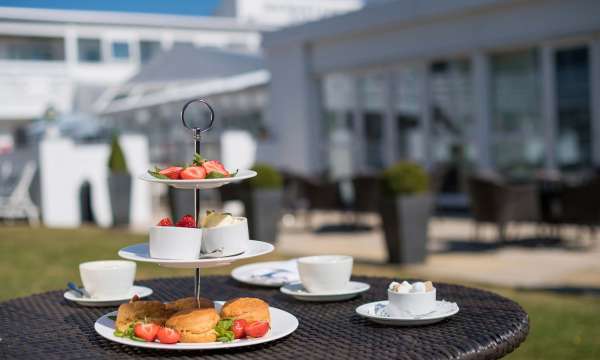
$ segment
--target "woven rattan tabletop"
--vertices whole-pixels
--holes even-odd
[[[0,304],[0,358],[39,359],[105,358],[164,357],[216,359],[326,359],[482,359],[499,358],[514,350],[526,338],[528,331],[528,316],[517,303],[487,291],[453,285],[436,283],[438,298],[456,302],[460,308],[459,313],[440,323],[419,327],[389,327],[375,324],[355,314],[355,308],[364,303],[386,299],[386,288],[391,279],[370,277],[357,277],[353,279],[371,284],[371,290],[352,300],[332,303],[315,303],[301,302],[288,297],[277,290],[245,286],[225,276],[203,277],[202,294],[218,301],[240,296],[252,296],[264,298],[272,305],[294,314],[300,321],[299,329],[289,336],[270,343],[244,348],[213,351],[180,351],[146,350],[113,343],[96,334],[93,325],[98,317],[117,308],[88,308],[69,303],[63,297],[63,291],[55,291],[7,301]],[[166,301],[188,296],[193,293],[191,278],[172,278],[138,282],[153,289],[154,293],[151,298]]]

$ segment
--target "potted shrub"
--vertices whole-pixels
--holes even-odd
[[[383,172],[382,185],[383,194],[380,203],[380,209],[387,248],[390,262],[395,263],[419,263],[425,260],[427,252],[426,248],[428,236],[428,223],[431,215],[433,204],[433,197],[429,190],[429,176],[421,166],[411,162],[401,162],[392,166]]]
[[[283,182],[282,176],[276,169],[269,165],[265,164],[255,164],[252,169],[257,172],[257,176],[251,179],[248,183],[249,191],[245,192],[243,197],[248,224],[251,238],[257,240],[275,243],[277,239],[278,229],[278,225],[282,214]]]
[[[132,180],[128,170],[124,154],[119,142],[117,135],[113,135],[108,163],[109,172],[108,179],[109,193],[114,226],[121,225],[125,225],[129,223],[130,207]]]

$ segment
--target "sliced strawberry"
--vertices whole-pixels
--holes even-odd
[[[184,168],[176,166],[172,166],[170,167],[169,167],[159,171],[159,175],[160,174],[164,175],[171,179],[179,179],[181,171]]]
[[[181,179],[190,180],[195,180],[202,179],[206,178],[207,173],[205,169],[201,166],[192,166],[186,168],[180,172],[180,177]]]
[[[211,160],[207,161],[204,161],[201,166],[205,169],[207,174],[211,174],[209,173],[214,172],[221,174],[225,177],[229,177],[230,175],[223,165],[223,164],[216,160]]]
[[[158,222],[157,226],[173,226],[173,222],[172,221],[169,217],[165,217]]]
[[[188,214],[189,215],[184,215],[176,224],[177,227],[183,227],[194,228],[196,227],[196,223],[194,218],[193,216]]]

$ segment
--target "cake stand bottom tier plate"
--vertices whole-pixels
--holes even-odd
[[[270,307],[271,324],[271,328],[267,334],[261,338],[241,339],[226,343],[217,342],[207,343],[189,343],[163,344],[156,342],[145,342],[135,341],[128,338],[122,338],[114,335],[115,327],[115,321],[111,319],[117,316],[116,311],[105,314],[97,320],[94,327],[96,332],[101,336],[111,341],[125,345],[136,347],[172,350],[204,350],[233,348],[250,346],[273,341],[280,339],[290,334],[296,330],[299,324],[298,319],[293,315],[278,308]],[[215,301],[215,309],[219,312],[224,302],[222,301]]]

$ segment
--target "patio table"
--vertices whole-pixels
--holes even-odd
[[[202,294],[218,301],[240,296],[256,296],[267,300],[272,305],[294,314],[300,320],[299,328],[288,337],[272,342],[245,348],[203,351],[170,351],[135,348],[111,342],[95,334],[94,323],[97,318],[115,308],[86,308],[70,303],[63,298],[63,291],[53,291],[0,303],[0,358],[39,359],[93,358],[124,359],[140,357],[150,358],[255,359],[362,359],[489,359],[502,357],[517,348],[526,338],[528,331],[528,315],[516,302],[490,292],[456,285],[436,283],[438,298],[457,302],[460,308],[459,313],[440,323],[419,327],[391,327],[375,324],[357,315],[354,308],[364,303],[386,299],[386,289],[391,279],[378,277],[353,277],[371,285],[371,289],[357,298],[345,302],[317,303],[300,302],[280,293],[277,289],[260,288],[243,285],[226,276],[210,276],[203,281]],[[170,278],[137,282],[153,289],[154,293],[151,298],[166,301],[188,296],[192,291],[190,278]]]

